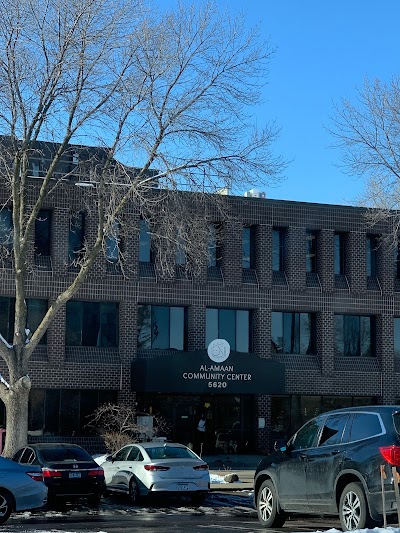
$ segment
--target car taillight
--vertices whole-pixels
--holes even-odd
[[[206,463],[205,465],[200,465],[192,467],[196,470],[208,470],[208,466]]]
[[[104,476],[104,470],[101,468],[96,468],[98,469],[89,470],[88,475],[89,476]]]
[[[399,446],[391,445],[393,446],[389,446],[379,447],[379,450],[384,459],[390,464],[394,466],[400,466],[400,446]]]
[[[165,471],[169,470],[169,467],[165,466],[157,465],[144,465],[145,470],[150,471]]]
[[[62,477],[62,475],[60,471],[47,468],[42,468],[43,476],[45,478],[55,478]]]
[[[44,481],[43,474],[40,472],[27,472],[27,475],[31,477],[33,480],[38,481]]]

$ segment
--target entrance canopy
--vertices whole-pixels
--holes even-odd
[[[210,359],[206,349],[192,352],[179,352],[150,359],[137,359],[132,362],[131,375],[131,389],[135,392],[175,392],[237,394],[281,394],[285,392],[285,369],[283,364],[269,359],[263,359],[249,353],[231,352],[228,358],[222,362],[216,362]]]

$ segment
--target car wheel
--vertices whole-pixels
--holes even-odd
[[[101,495],[95,495],[87,498],[88,505],[92,507],[98,507],[100,503],[101,499]]]
[[[366,528],[373,524],[373,522],[370,516],[365,494],[361,483],[357,482],[354,482],[347,485],[341,494],[339,506],[339,517],[343,531],[347,531]]]
[[[0,524],[4,523],[9,517],[13,509],[13,500],[10,494],[6,492],[1,491],[0,494]]]
[[[135,478],[130,479],[129,490],[129,499],[131,504],[134,505],[138,505],[138,504],[140,497],[139,487],[137,482]]]
[[[265,527],[281,527],[284,523],[286,519],[286,514],[282,511],[279,510],[277,493],[274,485],[271,480],[267,480],[262,483],[257,496],[257,510],[259,522]]]

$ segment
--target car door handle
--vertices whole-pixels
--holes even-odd
[[[307,459],[307,455],[305,453],[301,453],[300,452],[299,457],[301,460],[305,460]]]
[[[339,454],[339,450],[333,450],[330,452],[330,455],[333,455],[331,456]]]

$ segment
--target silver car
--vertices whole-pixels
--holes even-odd
[[[147,442],[138,444],[128,444],[106,459],[101,465],[104,470],[107,491],[124,493],[129,496],[131,503],[137,504],[140,497],[151,494],[186,495],[191,496],[193,501],[200,503],[208,493],[210,486],[210,478],[208,466],[201,458],[190,449],[182,444],[172,443]]]
[[[43,507],[47,501],[47,488],[43,481],[43,475],[40,467],[31,465],[21,465],[0,456],[0,524],[4,523],[9,517],[12,511],[21,511]]]

